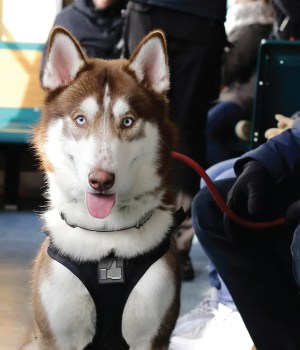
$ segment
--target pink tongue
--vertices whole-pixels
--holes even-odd
[[[102,219],[107,217],[110,213],[114,205],[115,201],[115,196],[113,193],[112,195],[96,194],[88,193],[87,191],[86,196],[86,200],[87,208],[89,213],[92,217]]]

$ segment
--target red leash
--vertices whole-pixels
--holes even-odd
[[[247,228],[256,229],[264,229],[282,225],[285,223],[285,218],[281,218],[271,221],[261,222],[257,222],[249,221],[240,217],[231,210],[226,204],[223,200],[220,195],[217,191],[212,181],[202,167],[192,159],[180,153],[176,152],[172,152],[172,156],[176,159],[181,161],[186,164],[193,169],[202,177],[206,184],[212,196],[221,210],[233,221],[238,224]]]

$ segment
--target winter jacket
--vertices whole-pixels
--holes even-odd
[[[151,5],[164,8],[182,12],[194,15],[224,22],[226,15],[226,0],[132,0],[135,2],[147,5]],[[180,25],[180,23],[177,24]]]
[[[241,173],[244,164],[250,160],[253,159],[261,163],[266,168],[276,184],[288,183],[291,188],[290,192],[297,196],[300,192],[299,175],[300,177],[300,131],[299,126],[298,127],[287,130],[281,134],[269,140],[254,150],[247,153],[235,163],[234,167],[236,174]],[[293,259],[293,273],[296,283],[300,286],[300,227],[299,223],[294,232],[293,240],[291,246],[291,252]]]
[[[77,39],[84,49],[89,57],[108,58],[114,58],[118,57],[118,53],[116,51],[116,45],[119,41],[121,37],[123,21],[121,17],[121,9],[126,6],[126,0],[121,0],[117,1],[116,5],[104,10],[96,10],[92,0],[75,0],[73,3],[63,9],[56,17],[53,26],[59,25],[67,29]],[[47,47],[45,47],[42,63],[41,70],[43,69],[44,65]]]
[[[268,170],[275,182],[278,184],[285,180],[287,180],[296,184],[299,183],[300,169],[300,129],[296,128],[292,128],[273,138],[272,138],[260,146],[256,149],[246,153],[234,165],[235,172],[238,174],[242,171],[243,166],[249,159],[253,159],[259,162]]]
[[[271,6],[266,5],[259,1],[236,4],[231,6],[228,11],[226,24],[227,38],[232,46],[226,49],[223,59],[222,74],[222,84],[224,87],[219,97],[219,101],[229,101],[237,103],[247,115],[251,116],[256,77],[256,67],[258,51],[262,39],[269,37],[273,26],[273,14]]]

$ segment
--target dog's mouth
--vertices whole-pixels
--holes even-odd
[[[88,211],[91,216],[95,218],[102,219],[106,218],[111,212],[114,206],[115,202],[115,194],[104,194],[96,193],[98,194],[86,192],[86,203]]]

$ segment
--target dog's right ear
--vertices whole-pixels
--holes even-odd
[[[75,39],[68,31],[61,27],[55,27],[49,36],[47,57],[42,78],[42,86],[47,89],[54,90],[59,87],[65,86],[75,79],[76,75],[86,62],[85,56],[79,44]]]
[[[158,93],[165,93],[169,88],[170,82],[169,69],[165,37],[162,31],[157,30],[148,34],[141,42],[134,51],[129,60],[129,68],[134,71],[139,82],[151,88]]]

